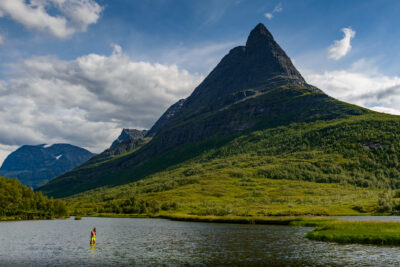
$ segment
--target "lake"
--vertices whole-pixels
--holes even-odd
[[[113,265],[157,265],[161,264],[174,266],[179,265],[232,265],[323,266],[339,266],[343,265],[362,266],[385,266],[398,265],[400,261],[400,247],[380,247],[369,245],[342,245],[307,240],[304,235],[313,228],[278,226],[199,223],[193,222],[182,222],[158,219],[102,218],[84,218],[78,222],[72,219],[61,220],[39,221],[0,222],[0,265],[71,265],[76,266]],[[97,227],[97,243],[95,248],[91,249],[89,243],[90,231],[93,227]]]

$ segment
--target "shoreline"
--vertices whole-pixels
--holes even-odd
[[[35,221],[52,220],[67,219],[68,219],[72,216],[63,216],[61,217],[57,217],[45,218],[41,218],[39,217],[30,219],[14,217],[2,217],[0,218],[0,222],[5,222],[28,221]]]

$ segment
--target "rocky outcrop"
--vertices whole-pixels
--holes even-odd
[[[146,135],[148,131],[146,130],[127,129],[123,129],[119,137],[112,143],[111,148],[116,146],[126,141],[133,140],[133,141],[136,140],[143,139]]]
[[[123,129],[119,137],[112,143],[111,147],[107,149],[101,153],[91,158],[85,165],[89,165],[97,163],[106,161],[116,156],[124,154],[140,146],[146,142],[145,137],[148,131],[146,130],[127,129]]]

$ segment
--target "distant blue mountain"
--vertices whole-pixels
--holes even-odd
[[[47,145],[44,144],[40,145],[25,145],[12,152],[5,160],[0,169],[0,174],[6,177],[18,178],[21,183],[34,188],[47,182],[53,178],[58,176],[82,164],[95,155],[87,150],[79,147],[68,144],[61,144]]]

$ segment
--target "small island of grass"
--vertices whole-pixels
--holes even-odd
[[[392,222],[362,221],[333,221],[319,226],[315,229],[307,234],[306,237],[313,240],[327,241],[345,244],[352,243],[382,245],[400,245],[400,223]]]

